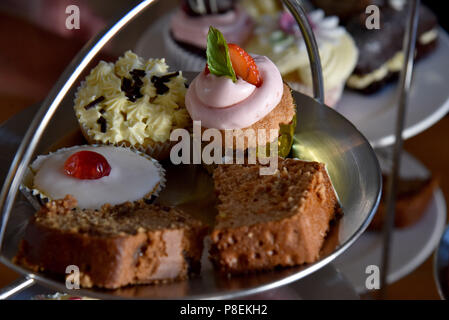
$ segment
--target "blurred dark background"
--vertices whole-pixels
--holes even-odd
[[[87,41],[119,15],[121,15],[139,2],[138,0],[122,0],[118,1],[100,0],[0,0],[0,37],[2,41],[0,45],[0,102],[1,108],[0,123],[25,107],[43,100],[55,82],[66,66]],[[71,4],[79,6],[81,12],[80,19],[81,28],[77,30],[68,30],[65,26],[66,13],[65,8]],[[120,46],[118,41],[106,47],[101,58],[120,54],[127,49],[126,44],[138,39],[139,34],[130,32],[126,36],[125,46]],[[427,0],[423,2],[433,9],[439,18],[440,23],[448,30],[449,26],[448,20],[443,17],[444,11],[444,1]],[[161,12],[176,4],[177,0],[158,1],[155,8]],[[145,19],[139,19],[140,24],[145,23]],[[145,30],[144,26],[139,30]]]
[[[439,23],[446,31],[449,31],[449,21],[447,18],[447,13],[445,9],[445,5],[448,2],[442,1],[429,0],[425,0],[421,2],[432,9],[437,16],[438,17]]]

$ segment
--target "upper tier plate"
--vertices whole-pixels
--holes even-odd
[[[403,135],[405,139],[409,138],[427,129],[443,117],[449,110],[449,62],[447,58],[449,54],[449,38],[446,32],[439,28],[439,43],[437,49],[418,62],[415,67],[414,76]],[[373,147],[385,147],[393,144],[396,113],[395,105],[397,84],[388,86],[376,94],[370,95],[363,95],[346,89],[336,109],[354,124],[368,140]],[[163,26],[168,22],[169,16],[164,16],[150,26],[138,41],[135,47],[136,53],[144,57],[162,57],[166,56],[162,34]],[[173,61],[168,61],[169,65],[177,68]],[[188,70],[192,71],[202,71],[200,70]]]

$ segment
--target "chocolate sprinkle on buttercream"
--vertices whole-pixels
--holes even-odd
[[[132,88],[132,82],[131,80],[127,78],[123,78],[122,81],[121,90],[125,92],[125,93],[130,91]]]
[[[87,110],[95,106],[104,100],[106,98],[103,96],[101,96],[97,98],[85,106],[84,105],[85,110]]]
[[[169,91],[169,87],[167,86],[163,83],[159,81],[155,81],[154,83],[154,87],[155,85],[157,95],[162,95]]]
[[[141,77],[144,77],[146,73],[145,72],[144,70],[137,69],[133,69],[130,73],[132,77],[132,80],[127,78],[123,78],[122,81],[121,89],[124,93],[125,91],[125,95],[131,102],[135,102],[138,98],[144,97],[143,96],[140,91],[141,88],[143,84]]]
[[[106,120],[102,115],[97,121],[98,124],[100,124],[100,129],[102,133],[105,133],[107,128],[107,124]]]
[[[133,77],[135,86],[138,86],[139,88],[140,90],[140,88],[143,84],[143,81],[139,78],[134,78]]]
[[[175,77],[179,75],[179,71],[175,72],[172,73],[168,74],[167,74],[161,77],[160,78],[162,82],[166,82],[171,81],[169,80],[173,77]]]
[[[130,73],[133,77],[134,78],[141,78],[145,76],[146,74],[146,72],[144,70],[140,69],[133,69]]]
[[[179,71],[173,73],[167,74],[161,77],[153,75],[151,78],[151,81],[154,85],[156,89],[156,94],[160,95],[164,94],[169,91],[169,87],[164,84],[167,82],[169,82],[172,77],[175,77],[179,75]]]

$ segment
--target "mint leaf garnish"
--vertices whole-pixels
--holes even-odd
[[[234,83],[237,79],[231,61],[228,46],[226,41],[222,33],[217,29],[211,26],[210,26],[207,38],[207,48],[206,52],[207,58],[207,62],[210,73],[211,73],[217,76],[225,76],[231,78]]]

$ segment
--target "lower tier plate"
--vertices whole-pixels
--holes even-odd
[[[363,233],[370,222],[379,202],[382,182],[380,168],[375,154],[368,142],[354,126],[336,111],[318,103],[310,97],[294,92],[293,96],[297,105],[298,125],[294,136],[293,156],[301,159],[319,161],[325,163],[341,204],[344,215],[331,229],[327,237],[319,260],[312,264],[249,275],[228,278],[215,272],[205,253],[201,275],[192,279],[164,285],[148,285],[130,286],[113,291],[96,289],[82,289],[77,291],[77,295],[103,299],[113,299],[128,298],[137,299],[186,298],[213,299],[235,298],[259,293],[286,285],[309,276],[325,266],[350,247],[355,240]],[[170,205],[178,205],[193,212],[201,211],[210,214],[213,206],[209,195],[212,191],[210,178],[201,166],[187,165],[174,166],[168,163],[162,163],[167,171],[167,186],[161,194],[160,201]],[[7,225],[0,261],[21,274],[31,277],[47,287],[60,292],[67,291],[63,279],[44,273],[33,273],[12,263],[28,220],[34,211],[26,200],[19,196]],[[64,137],[78,130],[78,125],[73,113],[73,91],[63,101],[42,138],[37,152],[43,153],[56,144]],[[1,149],[16,150],[10,143],[20,141],[20,136],[27,129],[27,122],[22,119],[31,117],[32,109],[28,109],[20,116],[13,118],[1,126],[0,137],[11,137],[7,139],[1,139]],[[2,158],[1,169],[5,171],[8,167],[14,151],[8,157]],[[192,80],[195,74],[185,73],[187,79]]]
[[[441,189],[437,188],[434,192],[433,196],[425,212],[420,220],[415,224],[409,227],[402,229],[396,229],[393,234],[392,239],[390,267],[387,277],[387,282],[391,283],[395,282],[411,273],[425,261],[433,252],[437,246],[444,228],[446,217],[446,204]],[[372,265],[380,266],[382,255],[382,232],[367,231],[355,242],[353,246],[349,249],[334,262],[335,266],[344,274],[360,294],[366,290],[365,282],[368,275],[365,272],[367,266]],[[402,157],[401,168],[401,176],[406,177],[418,177],[423,178],[427,177],[430,173],[419,161],[414,158],[410,154],[404,153]]]

